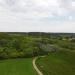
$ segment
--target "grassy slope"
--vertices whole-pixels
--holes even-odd
[[[42,72],[43,70],[44,75],[75,75],[75,53],[66,51],[61,51],[56,53],[54,53],[56,54],[52,53],[47,56],[43,58],[38,59],[36,63],[41,70]]]
[[[32,64],[32,59],[28,58],[26,59],[12,59],[4,60],[0,61],[0,75],[36,75],[36,74],[33,68],[31,62]]]

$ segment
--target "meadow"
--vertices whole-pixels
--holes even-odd
[[[34,72],[36,71],[33,69],[32,63],[32,59],[31,58],[27,58],[23,59],[25,58],[19,59],[20,58],[16,59],[10,59],[4,60],[0,60],[0,75],[38,75]]]
[[[36,63],[38,67],[44,74],[45,75],[75,75],[75,52],[67,51],[61,51],[54,53],[50,53],[48,56],[41,58],[38,59]]]

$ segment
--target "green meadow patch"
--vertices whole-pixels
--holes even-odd
[[[25,59],[10,59],[4,60],[0,60],[0,75],[36,75],[35,70],[33,68],[32,63],[32,59],[31,58],[27,58]]]
[[[36,63],[38,67],[44,74],[45,75],[75,75],[75,52],[64,51],[60,51],[55,53],[50,53],[48,56],[41,58],[38,59]]]

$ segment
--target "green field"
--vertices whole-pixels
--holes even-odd
[[[24,59],[12,59],[4,60],[0,60],[0,75],[36,75],[35,71],[32,66],[32,59],[28,58]]]
[[[45,75],[75,75],[75,52],[63,51],[58,51],[60,52],[52,53],[51,53],[47,56],[42,58],[42,57],[39,58],[36,63],[38,67],[44,74]]]

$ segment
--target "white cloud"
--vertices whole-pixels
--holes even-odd
[[[60,31],[70,32],[68,31],[74,32],[75,26],[74,27],[75,22],[73,20],[75,20],[75,18],[73,19],[73,18],[75,14],[75,1],[73,0],[0,0],[0,31],[47,31],[62,32]],[[62,21],[62,17],[67,17],[68,19],[66,21]],[[66,19],[64,18],[63,18],[64,20]],[[73,26],[73,30],[72,28]],[[60,19],[57,19],[58,18]],[[69,22],[68,20],[69,19]]]
[[[38,16],[40,15],[41,17],[43,13],[43,17],[45,13],[45,17],[51,15],[66,15],[70,13],[70,12],[75,10],[74,7],[74,1],[70,0],[0,0],[1,1],[0,4],[4,6],[3,7],[11,11],[19,13],[23,13],[27,15]]]

